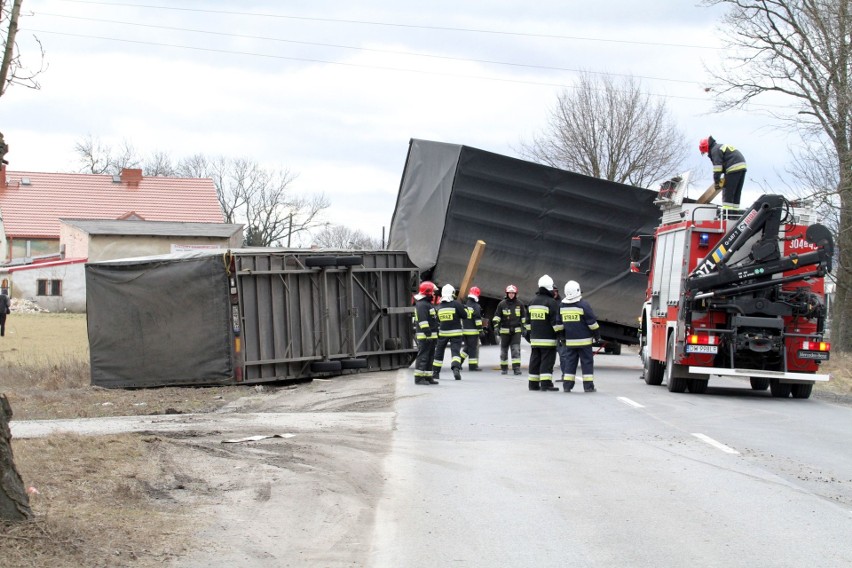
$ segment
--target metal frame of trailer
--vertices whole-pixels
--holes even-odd
[[[87,311],[93,385],[116,388],[192,385],[251,384],[337,375],[365,370],[387,370],[408,367],[416,354],[411,318],[411,288],[416,284],[417,270],[403,251],[353,251],[261,249],[237,249],[224,252],[195,252],[87,264]]]

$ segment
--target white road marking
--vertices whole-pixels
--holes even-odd
[[[717,448],[726,453],[733,454],[739,454],[738,451],[715,440],[703,434],[699,433],[692,433],[692,435],[710,445]]]
[[[636,408],[644,408],[644,405],[638,403],[626,397],[617,397],[617,401],[618,400],[626,404]]]

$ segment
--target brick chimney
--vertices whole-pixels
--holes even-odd
[[[138,186],[143,177],[142,173],[142,169],[130,168],[123,168],[120,175],[120,178],[123,183],[126,183],[131,186]]]
[[[7,184],[6,175],[6,165],[4,164],[0,164],[0,190],[1,190],[5,189]]]

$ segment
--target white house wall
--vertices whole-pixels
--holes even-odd
[[[108,236],[91,236],[88,245],[88,261],[93,262],[153,255],[166,254],[171,252],[172,245],[217,245],[224,249],[232,246],[227,238],[197,237],[180,237],[118,236],[112,235]]]
[[[51,312],[67,312],[84,313],[86,308],[85,277],[84,264],[80,263],[41,267],[31,265],[24,269],[15,269],[10,276],[12,298],[25,299],[33,302]],[[37,281],[42,279],[62,281],[62,296],[37,296]]]

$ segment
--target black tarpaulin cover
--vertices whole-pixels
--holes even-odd
[[[197,253],[171,259],[160,257],[86,264],[88,334],[90,346],[92,384],[107,387],[136,387],[228,383],[234,375],[234,364],[231,346],[231,340],[228,280],[221,254]]]
[[[598,179],[465,146],[412,139],[389,233],[389,248],[404,250],[423,273],[431,270],[431,278],[438,283],[460,284],[477,239],[487,242],[474,282],[486,297],[503,298],[506,284],[518,284],[521,298],[527,301],[534,295],[540,275],[549,274],[561,290],[567,280],[577,280],[601,320],[636,328],[648,277],[628,272],[631,236],[652,233],[660,218],[660,209],[653,202],[658,192]]]

